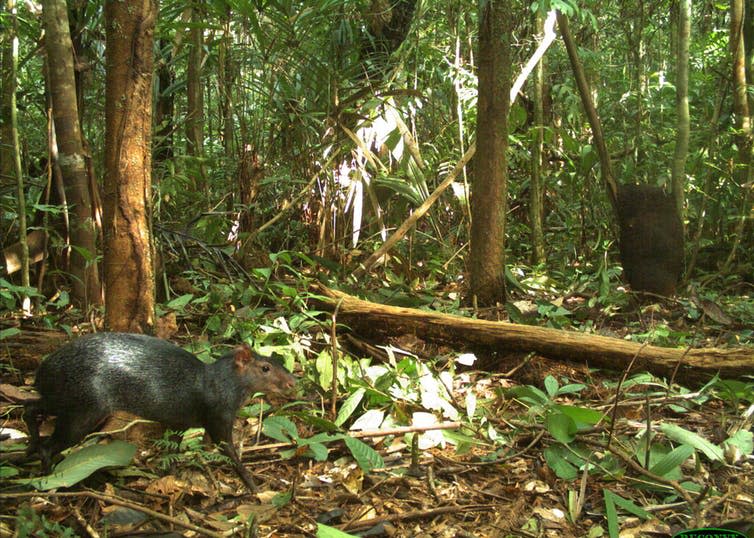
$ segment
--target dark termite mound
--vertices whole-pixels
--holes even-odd
[[[682,272],[684,263],[684,245],[683,226],[672,196],[664,192],[662,188],[650,185],[620,185],[618,192],[618,215],[620,232],[619,242],[620,254],[625,276],[633,291],[650,293],[665,296],[672,296]]]

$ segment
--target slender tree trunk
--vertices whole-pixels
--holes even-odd
[[[104,265],[106,288],[106,324],[109,329],[136,332],[151,332],[154,325],[154,279],[151,246],[150,211],[151,183],[152,79],[154,29],[158,10],[156,0],[105,0],[106,49],[106,92],[104,225],[105,237]]]
[[[544,57],[537,64],[532,88],[534,113],[534,142],[532,147],[531,164],[531,173],[529,209],[531,226],[532,264],[542,264],[545,260],[544,238],[543,231],[543,181],[542,176],[544,137]],[[536,14],[536,23],[537,31],[540,35],[544,30],[544,15],[539,9]]]
[[[592,99],[588,82],[578,55],[577,47],[571,36],[567,18],[559,11],[557,17],[558,25],[566,48],[582,101],[593,135],[593,139],[599,156],[603,181],[607,187],[610,201],[613,208],[617,210],[617,186],[614,180],[610,159],[597,110]]]
[[[479,305],[491,305],[505,300],[504,245],[507,181],[508,115],[511,71],[510,66],[510,1],[490,0],[480,4],[479,27],[477,126],[477,150],[474,165],[471,205],[472,213],[472,227],[470,261],[471,293]]]
[[[162,167],[173,158],[174,124],[174,95],[172,87],[175,82],[175,76],[172,64],[172,44],[166,39],[160,39],[158,47],[161,52],[161,59],[158,71],[158,79],[157,102],[155,108],[155,116],[154,120],[155,128],[154,168],[163,172]]]
[[[85,309],[90,305],[101,304],[102,295],[96,258],[96,233],[85,153],[82,141],[77,103],[72,43],[70,35],[66,0],[44,0],[43,5],[43,19],[45,31],[45,43],[48,59],[48,71],[53,110],[53,117],[58,145],[58,159],[62,172],[69,212],[73,215],[69,231],[72,250],[70,255],[73,297],[75,302]]]
[[[17,208],[21,269],[21,282],[24,287],[30,287],[29,262],[29,248],[27,238],[26,207],[24,187],[21,163],[16,101],[16,84],[18,61],[18,23],[15,0],[7,0],[7,8],[10,20],[10,30],[6,36],[10,43],[10,62],[8,76],[3,82],[10,97],[8,116],[11,134],[12,173],[16,181],[17,191]],[[22,307],[25,313],[30,314],[30,303],[29,296],[24,294],[22,301]]]
[[[721,271],[727,271],[735,257],[735,253],[742,239],[746,224],[746,216],[750,210],[750,203],[753,177],[749,169],[751,165],[753,144],[752,135],[752,118],[747,96],[746,45],[744,38],[744,20],[749,4],[745,5],[743,0],[731,0],[730,33],[730,43],[733,60],[733,90],[735,122],[737,128],[736,141],[738,149],[738,160],[734,171],[734,175],[737,184],[741,185],[742,193],[740,211],[740,217],[737,221],[735,232],[735,241]]]
[[[688,75],[691,5],[691,0],[680,0],[678,8],[679,14],[677,44],[678,42],[676,78],[676,106],[677,124],[676,143],[671,174],[672,192],[679,215],[683,214],[685,180],[685,168],[689,144],[690,124],[688,94]]]
[[[13,70],[12,32],[4,31],[0,33],[0,40],[2,59],[0,66],[0,83],[2,87],[2,93],[0,97],[0,184],[5,185],[14,178],[14,167],[12,147],[13,135],[11,121],[12,100],[14,99],[15,77]],[[12,4],[12,0],[7,0],[5,8],[10,12],[8,4]],[[2,215],[2,208],[0,208],[0,218]]]
[[[204,128],[202,76],[203,42],[202,14],[200,9],[201,3],[195,2],[192,9],[190,36],[190,44],[187,69],[187,109],[186,126],[187,154],[196,158],[195,163],[196,191],[208,194],[204,166],[201,162],[203,155],[203,134]]]
[[[223,36],[220,45],[218,62],[220,89],[220,95],[222,118],[222,136],[225,160],[226,184],[232,186],[234,170],[233,165],[235,152],[234,141],[234,121],[233,90],[235,78],[235,72],[232,53],[232,45],[233,41],[230,26],[231,12],[229,7],[226,13]]]
[[[745,167],[749,160],[752,130],[750,111],[746,93],[747,93],[746,60],[743,26],[744,20],[744,0],[731,0],[730,33],[730,44],[733,61],[733,81],[734,89],[733,94],[734,102],[735,122],[737,130],[736,141],[739,153],[737,177],[742,178],[746,177]]]

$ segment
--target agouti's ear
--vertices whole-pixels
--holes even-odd
[[[234,349],[234,364],[237,369],[246,369],[253,359],[253,354],[250,347],[246,344],[242,344]]]

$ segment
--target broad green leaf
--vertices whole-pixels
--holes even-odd
[[[689,431],[674,424],[661,424],[660,429],[668,438],[680,443],[689,445],[702,452],[712,461],[723,461],[724,457],[723,452],[721,448],[695,433]]]
[[[754,443],[753,441],[754,435],[751,431],[745,430],[739,430],[738,432],[726,440],[722,445],[733,445],[737,447],[742,454],[751,455],[754,451]]]
[[[559,385],[556,379],[552,375],[548,375],[544,380],[544,385],[548,395],[552,398],[558,394],[558,389]]]
[[[577,393],[583,390],[586,386],[583,384],[568,384],[559,388],[557,394],[560,395],[566,394]]]
[[[326,349],[321,352],[318,355],[315,362],[315,366],[318,373],[318,384],[325,390],[330,390],[331,388],[333,377],[332,353]]]
[[[572,442],[574,440],[577,429],[575,422],[571,418],[564,414],[559,412],[552,412],[547,414],[545,421],[546,428],[555,439],[565,444]]]
[[[298,431],[294,423],[289,418],[278,416],[271,416],[264,420],[263,425],[263,433],[267,436],[280,442],[287,443],[299,439]]]
[[[7,479],[18,475],[19,473],[18,469],[9,465],[0,465],[0,478]]]
[[[384,461],[380,454],[370,446],[358,439],[348,436],[343,439],[346,445],[362,470],[367,473],[376,468],[380,468],[384,467]]]
[[[545,449],[543,453],[547,464],[559,478],[566,480],[574,480],[579,476],[577,468],[570,463],[564,458],[560,447],[552,447]]]
[[[0,330],[0,340],[3,340],[10,337],[15,335],[20,334],[21,330],[15,327],[10,327],[5,329]]]
[[[351,416],[362,400],[366,391],[364,388],[359,388],[350,395],[344,402],[341,407],[335,420],[335,426],[341,426]]]
[[[165,306],[170,309],[182,311],[186,305],[190,303],[195,296],[192,294],[184,294],[168,302]]]
[[[679,468],[687,459],[693,455],[695,451],[693,447],[684,444],[679,446],[663,457],[654,465],[649,470],[653,473],[665,477],[674,470],[679,470]],[[672,478],[680,478],[680,476],[675,476]]]
[[[326,461],[328,456],[328,449],[324,444],[320,443],[311,443],[307,442],[306,445],[311,453],[311,456],[317,461]]]
[[[577,426],[584,425],[593,426],[603,420],[604,414],[590,409],[567,405],[556,405],[555,408],[559,411],[568,416],[576,422]]]
[[[114,441],[108,444],[100,444],[87,446],[73,452],[54,467],[50,475],[25,481],[31,486],[44,491],[62,487],[69,487],[83,480],[99,469],[110,467],[119,467],[128,465],[132,460],[136,450],[134,445],[121,441]]]

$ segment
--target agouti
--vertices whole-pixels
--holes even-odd
[[[255,353],[246,345],[239,346],[211,364],[205,364],[192,354],[167,341],[145,335],[120,333],[98,333],[80,338],[63,346],[45,359],[37,370],[35,384],[41,398],[26,405],[25,418],[30,434],[29,454],[38,453],[45,471],[49,471],[51,460],[63,450],[77,443],[100,426],[109,415],[116,411],[124,411],[151,420],[160,422],[172,429],[181,430],[191,427],[203,427],[215,443],[220,444],[237,472],[249,489],[254,490],[253,480],[242,464],[232,438],[233,423],[237,412],[251,392],[286,392],[295,386],[295,378],[281,365]],[[39,423],[46,416],[57,416],[53,435],[40,442]]]

